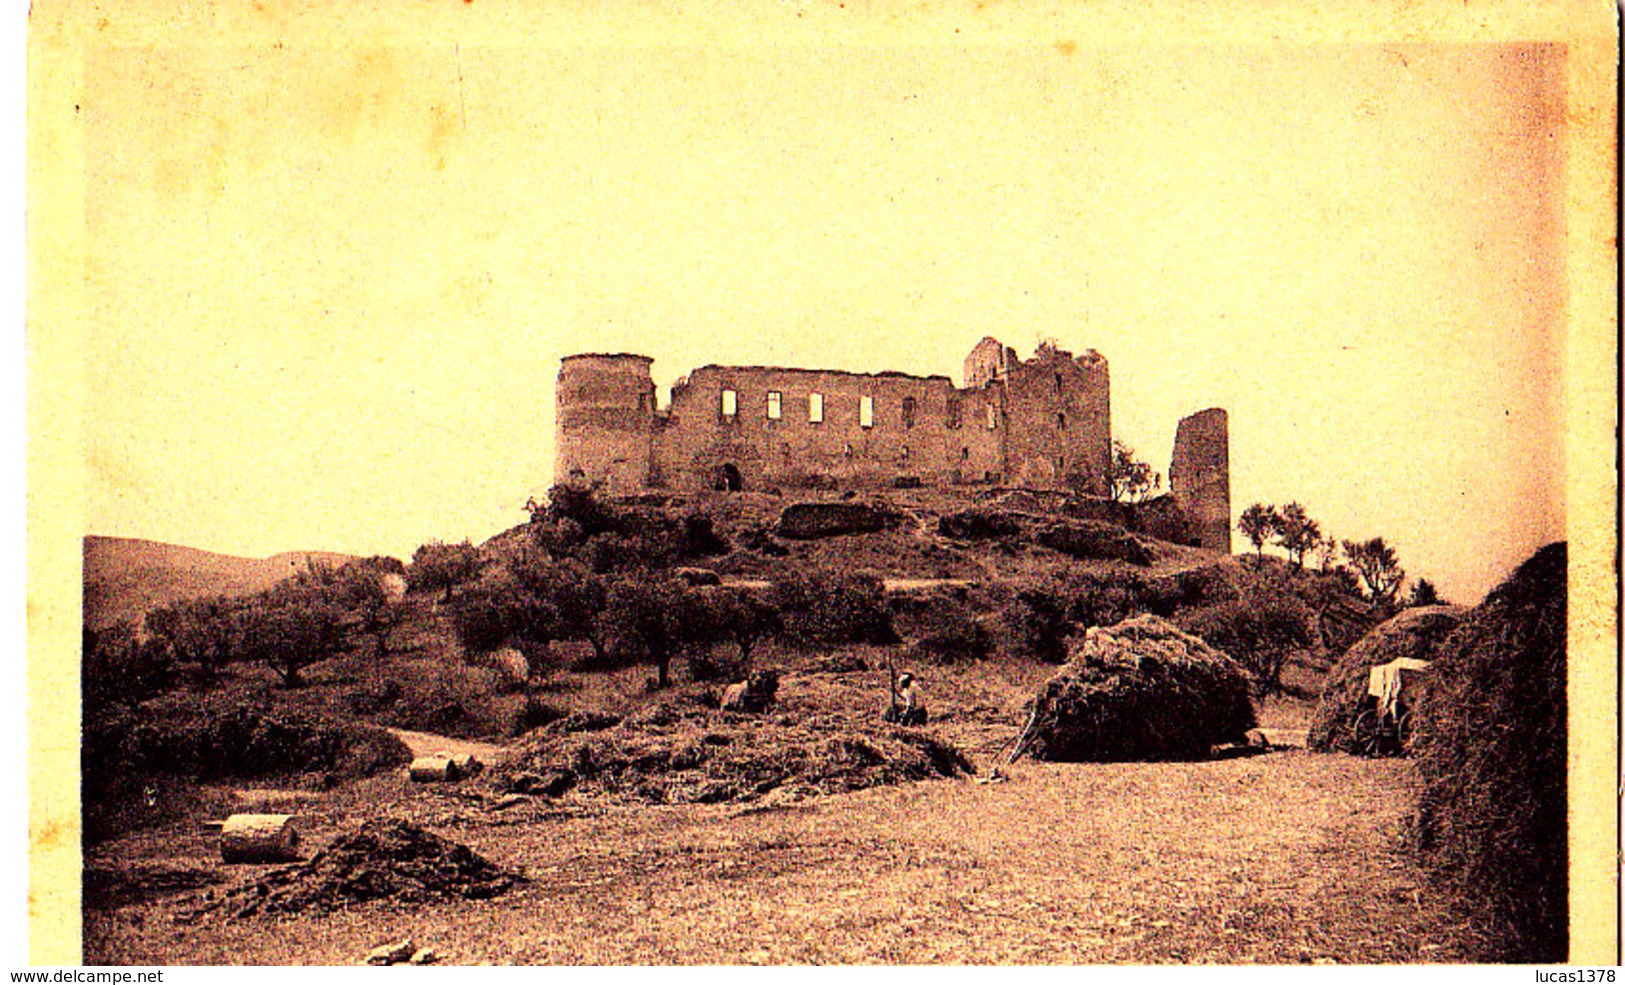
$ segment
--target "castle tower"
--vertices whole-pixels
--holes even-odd
[[[646,486],[650,475],[655,396],[650,357],[631,354],[580,354],[563,357],[557,381],[556,453],[554,483],[563,483],[573,479],[600,482],[608,492],[633,494]]]
[[[1185,418],[1178,423],[1169,475],[1170,489],[1176,501],[1187,517],[1201,547],[1227,554],[1231,553],[1231,538],[1227,411],[1212,407]]]
[[[1110,495],[1110,392],[1109,369],[1105,358],[1092,349],[1077,357],[1051,344],[1041,344],[1029,360],[1022,361],[1009,352],[997,354],[983,342],[966,362],[969,378],[977,360],[985,370],[995,369],[995,355],[1002,357],[996,367],[1005,386],[1006,434],[1004,445],[1004,476],[1008,484],[1044,489],[1063,489],[1095,496]]]

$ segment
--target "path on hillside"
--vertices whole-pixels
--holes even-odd
[[[471,754],[488,765],[495,763],[508,754],[509,750],[504,746],[423,732],[392,728],[390,732],[407,744],[414,756]]]

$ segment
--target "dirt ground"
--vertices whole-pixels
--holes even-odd
[[[86,911],[85,960],[92,963],[355,963],[379,943],[405,936],[457,963],[633,964],[748,963],[1157,963],[1446,962],[1466,959],[1473,943],[1449,899],[1434,895],[1400,846],[1400,825],[1416,791],[1409,763],[1287,751],[1197,763],[1074,765],[1022,762],[1007,783],[936,780],[795,802],[662,806],[578,813],[532,804],[501,811],[470,809],[468,793],[411,790],[397,777],[382,777],[331,793],[309,810],[318,844],[370,812],[411,817],[529,879],[500,898],[409,906],[380,902],[337,913],[248,917],[189,916],[199,891],[133,891]],[[145,871],[168,872],[168,886],[198,886],[185,873],[221,872],[230,885],[251,882],[263,867],[214,868],[212,841],[199,829],[150,831],[102,848]]]

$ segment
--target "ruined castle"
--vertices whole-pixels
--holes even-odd
[[[946,377],[756,366],[703,366],[673,385],[669,407],[658,406],[648,357],[630,354],[580,354],[563,357],[557,383],[556,480],[587,479],[613,492],[882,487],[1000,485],[1110,496],[1112,455],[1109,374],[1106,359],[1093,349],[1077,355],[1043,343],[1027,361],[993,338],[983,338],[965,358],[962,387]],[[1224,410],[1211,408],[1179,423],[1169,476],[1171,491],[1201,546],[1229,553],[1230,545],[1227,422]]]

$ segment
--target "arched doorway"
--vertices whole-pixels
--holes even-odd
[[[741,475],[737,467],[731,463],[724,463],[717,471],[714,483],[714,489],[721,491],[737,492],[742,490],[743,484]]]

